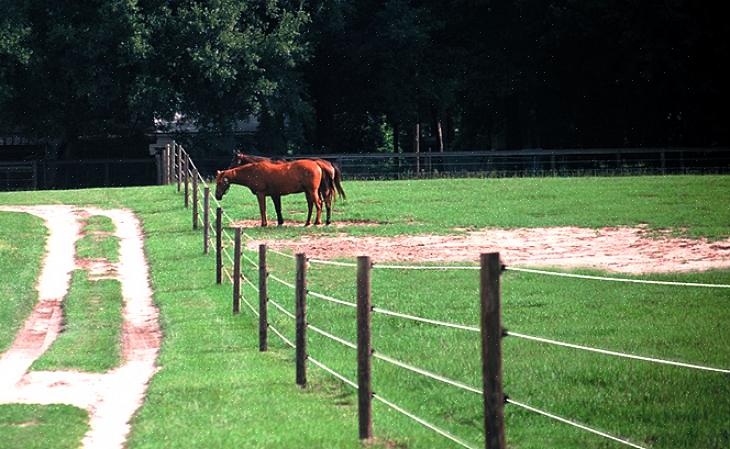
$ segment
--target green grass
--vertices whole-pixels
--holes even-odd
[[[454,179],[393,181],[345,182],[349,200],[337,202],[332,220],[368,220],[382,223],[380,227],[354,226],[344,232],[361,235],[392,235],[424,232],[450,234],[457,228],[562,226],[575,225],[593,227],[646,224],[652,229],[672,228],[693,237],[724,238],[730,236],[730,208],[721,206],[719,200],[730,194],[730,177],[716,176],[690,176],[592,178]],[[222,202],[227,212],[236,219],[258,219],[259,215],[255,197],[244,187],[232,186]],[[287,224],[303,224],[307,205],[302,195],[284,196],[282,207]],[[282,229],[267,229],[263,235],[279,237],[313,233],[335,233],[343,230],[323,227],[305,230],[287,227]],[[269,202],[269,216],[274,211]]]
[[[71,406],[59,405],[50,405],[46,406],[34,405],[7,404],[0,406],[0,448],[7,449],[74,449],[78,448],[82,437],[87,429],[87,415],[85,411]]]
[[[24,213],[0,212],[0,351],[6,350],[12,343],[16,334],[31,311],[37,299],[37,292],[34,287],[39,273],[43,254],[46,231],[42,219]]]
[[[86,220],[86,224],[82,230],[83,237],[76,242],[77,258],[94,259],[104,258],[113,263],[118,261],[119,239],[112,235],[114,228],[112,221],[109,217],[101,216],[91,216]]]
[[[356,447],[356,397],[349,389],[310,365],[310,387],[295,388],[292,355],[272,334],[269,354],[257,353],[255,320],[245,307],[238,317],[230,314],[230,286],[213,285],[213,258],[202,254],[202,236],[191,230],[189,212],[182,209],[182,197],[170,187],[0,194],[0,203],[62,202],[103,207],[130,207],[143,219],[155,298],[161,311],[164,336],[159,372],[150,384],[148,399],[134,421],[128,447],[253,447],[257,448]],[[459,228],[577,225],[594,227],[646,223],[653,229],[669,228],[688,235],[718,239],[730,237],[730,212],[723,202],[730,190],[730,177],[671,177],[403,181],[395,182],[345,182],[349,200],[337,204],[336,220],[365,219],[389,223],[379,227],[250,229],[251,234],[273,238],[315,233],[340,233],[387,235],[424,232],[447,233]],[[728,448],[730,444],[730,380],[729,376],[622,360],[506,338],[504,342],[505,391],[513,398],[654,448]],[[503,277],[504,324],[509,330],[603,348],[730,368],[727,291],[600,283],[508,272]],[[373,302],[380,307],[470,325],[478,322],[478,284],[476,272],[373,272]],[[379,316],[373,316],[373,345],[380,352],[476,386],[480,384],[478,335]],[[477,447],[481,447],[481,398],[374,361],[374,391],[456,434]],[[508,444],[516,448],[614,448],[620,445],[507,405],[505,414]],[[375,435],[410,448],[454,447],[451,443],[375,403]],[[310,323],[354,342],[354,311],[309,297]],[[354,298],[353,269],[313,266],[308,273],[311,290],[350,300]],[[355,380],[355,352],[309,332],[310,354]],[[223,202],[233,218],[257,218],[256,204],[251,194],[234,186]],[[654,276],[659,279],[730,283],[730,271]],[[292,282],[292,260],[269,254],[273,272]],[[292,310],[293,292],[270,281],[270,296]],[[303,198],[285,198],[285,218],[299,218],[305,207]],[[291,338],[294,328],[288,319],[272,309],[271,321]],[[256,299],[252,289],[245,287],[245,298]]]
[[[32,370],[54,370],[73,369],[94,372],[104,372],[118,366],[121,360],[122,297],[120,283],[115,280],[98,280],[90,281],[85,270],[76,270],[73,274],[69,292],[63,303],[64,315],[64,330],[46,353],[34,362]]]

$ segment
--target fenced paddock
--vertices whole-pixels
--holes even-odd
[[[232,311],[246,310],[259,319],[260,350],[269,347],[269,332],[297,354],[292,380],[303,386],[307,383],[307,365],[314,365],[358,392],[360,415],[360,438],[371,437],[372,419],[399,419],[368,413],[370,399],[416,422],[455,445],[466,447],[505,447],[499,416],[503,403],[515,419],[547,419],[619,445],[638,448],[654,447],[658,437],[640,421],[624,420],[616,422],[615,416],[625,416],[629,407],[645,408],[653,394],[666,394],[652,385],[668,381],[679,386],[700,378],[716,395],[727,391],[730,368],[702,362],[708,356],[702,347],[695,352],[698,361],[654,356],[632,347],[630,351],[613,350],[614,335],[608,329],[628,328],[635,316],[624,316],[621,324],[611,320],[610,310],[598,310],[608,321],[604,323],[574,321],[589,341],[606,340],[603,345],[560,339],[560,328],[550,327],[550,316],[541,316],[539,292],[562,287],[555,279],[570,280],[572,288],[586,288],[587,304],[599,309],[606,307],[603,299],[617,293],[620,300],[639,309],[652,310],[648,301],[632,303],[627,293],[661,289],[667,301],[685,301],[692,308],[693,292],[707,290],[721,292],[713,301],[727,301],[730,285],[716,282],[701,283],[576,274],[511,267],[501,267],[495,255],[483,257],[481,265],[415,265],[371,264],[365,257],[356,263],[313,259],[259,246],[257,252],[246,249],[245,242],[254,238],[239,228],[232,230],[223,224],[233,222],[217,202],[215,222],[208,210],[210,189],[182,148],[167,153],[170,168],[165,173],[167,182],[175,181],[192,213],[193,227],[203,228],[202,251],[215,247],[218,283],[228,280],[233,286]],[[475,298],[471,307],[449,312],[449,320],[434,316],[410,302],[407,310],[399,309],[399,296],[413,293],[387,290],[391,278],[404,276],[416,291],[421,278],[438,276],[442,288],[456,288]],[[556,373],[577,378],[578,391],[566,391],[553,401],[577,403],[578,417],[550,408],[551,399],[532,404],[532,396],[541,398],[541,384],[562,382]],[[485,313],[500,304],[500,289],[520,284],[525,299],[508,305],[522,309],[523,318],[509,321],[516,329],[502,329],[499,313]],[[571,351],[567,366],[535,366],[536,355],[544,351]],[[467,422],[439,422],[432,417],[450,416],[449,410],[460,411],[471,410]],[[532,335],[521,330],[533,321],[545,321],[546,334]],[[504,392],[501,383],[499,351],[505,354]],[[319,354],[332,354],[335,347],[346,356],[324,360]],[[431,290],[421,303],[438,300],[441,292]],[[720,403],[714,412],[727,417],[728,403]],[[685,396],[689,408],[692,392],[675,390],[672,394]],[[488,429],[483,443],[474,435],[484,427]],[[728,434],[718,436],[716,446],[727,444]],[[677,326],[682,326],[682,317],[674,317]],[[402,341],[419,343],[403,347]],[[534,290],[525,294],[525,283]],[[690,328],[684,338],[693,337]]]
[[[730,173],[730,148],[601,148],[505,150],[404,153],[302,154],[292,158],[322,158],[338,164],[349,179],[397,179],[483,176],[496,177],[602,176],[692,174],[717,174]],[[205,176],[211,176],[220,166],[222,161],[218,159],[199,159],[200,171]]]

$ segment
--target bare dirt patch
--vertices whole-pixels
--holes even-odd
[[[149,273],[143,250],[141,227],[137,219],[131,211],[118,209],[106,210],[65,206],[35,206],[31,207],[0,207],[0,210],[24,212],[43,217],[50,232],[43,267],[38,283],[39,301],[9,350],[0,356],[0,403],[69,404],[88,410],[90,419],[90,428],[82,442],[83,448],[122,448],[129,430],[129,421],[141,404],[149,381],[157,369],[155,364],[161,341],[158,312],[152,301]],[[103,374],[72,371],[51,371],[27,372],[30,365],[52,344],[62,327],[62,302],[68,291],[72,271],[78,268],[87,269],[92,279],[106,278],[120,280],[124,302],[122,337],[122,365]],[[91,215],[104,215],[111,218],[116,229],[113,235],[119,239],[119,263],[110,264],[103,260],[89,259],[75,260],[75,244],[80,235],[81,220]]]
[[[305,253],[309,256],[322,259],[349,258],[361,255],[370,255],[375,261],[404,262],[477,262],[480,253],[498,251],[506,265],[569,268],[593,268],[612,272],[633,273],[687,272],[715,269],[730,269],[730,239],[712,242],[706,240],[675,237],[668,232],[649,231],[644,227],[607,227],[596,229],[572,227],[548,227],[550,228],[483,229],[459,235],[417,235],[393,237],[356,237],[344,235],[333,237],[307,236],[292,240],[273,240],[265,242],[272,248]],[[248,246],[254,250],[259,242],[249,242]]]

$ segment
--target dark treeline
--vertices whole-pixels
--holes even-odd
[[[141,135],[181,117],[202,131],[232,136],[236,122],[254,116],[260,122],[254,145],[262,152],[341,152],[635,146],[710,146],[730,144],[728,123],[730,28],[723,10],[711,3],[685,0],[571,0],[556,1],[417,0],[315,0],[311,1],[221,0],[215,2],[144,0],[98,0],[87,2],[0,0],[0,133],[22,133],[54,139],[62,146],[82,136]]]

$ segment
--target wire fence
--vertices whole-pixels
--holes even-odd
[[[231,247],[236,247],[248,265],[265,271],[265,276],[281,287],[337,305],[357,309],[359,321],[361,313],[371,313],[423,324],[484,335],[486,331],[484,323],[480,326],[451,322],[394,311],[370,305],[368,289],[366,309],[360,308],[360,271],[362,267],[357,263],[334,261],[313,258],[305,262],[302,266],[309,264],[354,268],[358,268],[358,301],[354,302],[310,290],[298,285],[301,272],[297,271],[297,281],[292,283],[268,271],[262,260],[257,261],[245,252],[253,252],[235,241],[226,229],[236,222],[222,208],[220,203],[214,196],[213,203],[222,211],[221,215],[227,224],[225,228],[219,223],[217,227],[201,218],[201,225],[215,234],[220,227],[219,239],[225,239],[226,244],[217,249],[234,267],[236,259],[230,253]],[[507,330],[500,327],[501,336],[514,338],[576,350],[682,368],[729,374],[730,369],[711,367],[698,364],[675,361],[576,344]],[[347,348],[361,352],[360,333],[357,344],[298,318],[301,311],[293,313],[260,289],[250,278],[239,273],[232,273],[223,265],[221,270],[233,285],[235,276],[239,276],[244,285],[266,296],[264,303],[270,305],[289,320],[296,322],[298,336],[306,328],[327,339]],[[554,276],[595,281],[705,288],[730,288],[728,284],[716,284],[666,281],[575,274],[515,267],[500,266],[501,270],[545,276]],[[485,396],[487,392],[464,382],[399,360],[370,348],[368,356],[404,370],[464,391]],[[504,403],[526,410],[630,447],[647,449],[628,440],[512,399],[504,395]],[[474,448],[471,444],[375,393],[371,393],[370,397],[458,445],[468,448]],[[367,269],[403,270],[479,270],[484,273],[485,265],[416,265],[368,263]],[[306,353],[307,361],[355,390],[363,390],[360,385]],[[197,189],[210,190],[194,164],[180,146],[178,156],[188,158],[188,177],[200,180]],[[297,345],[270,321],[266,321],[263,325],[265,329],[270,330],[289,348],[297,349]],[[267,252],[295,261],[297,256],[272,248],[267,248]],[[243,301],[256,317],[262,317],[263,310],[258,309],[243,296]],[[179,172],[173,169],[168,176],[167,181],[180,180]],[[250,241],[257,240],[242,230],[239,235]],[[204,191],[199,191],[198,200],[204,195]],[[204,211],[204,216],[209,217],[209,211]],[[199,208],[205,207],[198,201]],[[208,237],[208,244],[214,239]]]

